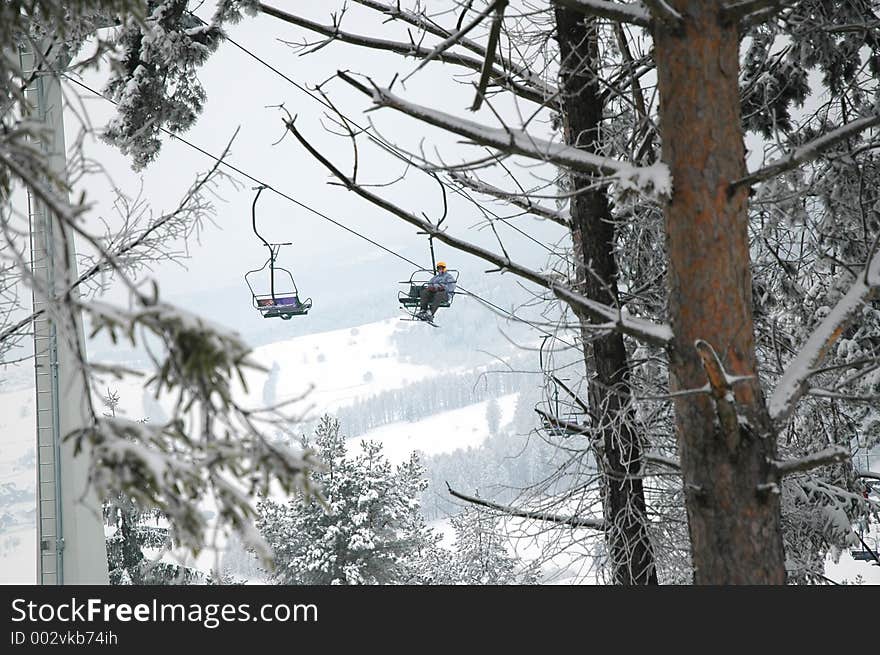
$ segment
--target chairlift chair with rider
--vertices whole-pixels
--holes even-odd
[[[433,245],[433,237],[429,235],[429,243],[433,270],[419,269],[412,273],[409,279],[398,283],[406,286],[398,292],[398,299],[402,309],[408,313],[409,317],[400,320],[413,321],[425,321],[425,319],[420,317],[419,312],[421,301],[421,292],[436,274],[437,267]],[[439,304],[437,308],[450,308],[457,292],[452,292],[444,301]],[[456,269],[447,269],[446,272],[453,276],[454,281],[457,286],[460,272]],[[427,321],[433,325],[433,321]]]

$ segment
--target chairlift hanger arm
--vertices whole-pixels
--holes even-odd
[[[257,202],[263,190],[268,187],[261,185],[253,188],[257,190],[257,192],[252,204],[252,225],[255,235],[262,241],[265,246],[269,248],[274,260],[274,251],[271,244],[258,232],[256,222],[256,208]]]

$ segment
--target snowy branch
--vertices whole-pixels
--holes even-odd
[[[550,425],[555,428],[561,428],[573,434],[584,434],[589,428],[589,426],[574,423],[560,419],[553,415],[538,408],[535,408],[535,412]]]
[[[665,198],[671,195],[672,182],[668,167],[661,163],[646,167],[636,167],[612,158],[604,157],[560,143],[555,143],[536,138],[521,129],[509,128],[492,128],[420,105],[403,100],[386,89],[376,87],[369,89],[340,70],[339,77],[372,98],[377,107],[390,107],[424,122],[468,138],[476,143],[509,153],[517,154],[582,172],[605,176],[605,183],[616,183],[625,188],[637,190],[650,196]]]
[[[599,530],[605,530],[605,521],[598,519],[580,519],[576,517],[569,517],[561,516],[547,512],[530,511],[502,505],[463,494],[451,488],[447,482],[448,492],[454,497],[467,502],[501,512],[507,515],[569,525],[573,527],[589,528]]]
[[[850,458],[850,451],[844,446],[835,445],[801,458],[789,460],[772,460],[771,464],[776,473],[781,477],[795,473],[810,470],[825,465],[841,462]]]
[[[681,465],[679,461],[668,457],[663,456],[657,453],[647,452],[642,455],[642,459],[647,463],[650,463],[665,466],[676,471],[680,471]]]
[[[768,408],[771,418],[779,425],[785,422],[793,412],[799,400],[807,390],[806,382],[812,373],[812,369],[819,364],[846,328],[857,311],[880,283],[880,252],[875,251],[863,273],[859,275],[845,295],[815,329],[800,352],[789,365],[776,387],[770,399]]]
[[[807,143],[798,147],[786,155],[774,161],[760,169],[742,178],[731,183],[731,191],[741,186],[750,186],[797,167],[816,158],[827,149],[844,140],[854,136],[865,130],[880,124],[880,114],[855,120]]]
[[[653,17],[665,24],[671,29],[679,29],[684,21],[684,17],[664,0],[643,0]]]
[[[655,323],[651,321],[626,315],[623,309],[615,308],[590,299],[559,283],[556,279],[516,263],[508,258],[461,239],[452,236],[432,223],[409,212],[356,184],[313,147],[295,127],[293,118],[284,121],[286,127],[311,155],[319,161],[350,190],[392,214],[417,227],[432,237],[458,250],[468,253],[493,264],[503,271],[510,272],[551,291],[559,298],[597,320],[605,322],[590,325],[590,329],[605,330],[615,330],[655,345],[665,346],[672,341],[672,331],[668,325]]]
[[[554,0],[555,3],[583,13],[590,16],[596,16],[619,22],[634,24],[643,27],[651,27],[651,16],[641,3],[625,3],[600,0]]]

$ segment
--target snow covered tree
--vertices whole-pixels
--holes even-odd
[[[453,516],[450,521],[455,531],[455,540],[452,550],[451,560],[447,565],[451,567],[448,577],[453,583],[471,585],[493,585],[536,584],[538,580],[537,572],[528,567],[523,567],[521,562],[510,554],[505,545],[507,538],[499,527],[497,518],[481,508],[467,507],[460,513]]]
[[[111,585],[142,585],[187,584],[200,580],[203,575],[193,568],[148,558],[143,551],[154,551],[158,557],[172,548],[171,531],[168,527],[166,517],[156,510],[144,510],[130,497],[124,494],[117,494],[104,501],[103,509],[104,524],[112,529],[112,533],[106,537],[109,579]],[[120,400],[119,393],[108,389],[103,401],[107,409],[104,416],[115,417]]]
[[[114,530],[106,539],[109,576],[109,582],[113,585],[177,585],[198,583],[204,578],[203,574],[194,568],[156,559],[172,548],[171,531],[164,516],[154,510],[144,511],[130,498],[120,495],[106,502],[104,506],[104,522]]]
[[[269,498],[260,502],[257,527],[274,553],[272,579],[281,584],[323,585],[394,584],[410,582],[425,574],[418,569],[436,540],[420,515],[419,495],[425,484],[422,470],[415,456],[395,470],[381,452],[381,445],[375,442],[363,442],[359,454],[350,455],[337,419],[323,415],[312,438],[303,441],[304,447],[313,449],[325,468],[313,477],[325,500],[313,499],[305,504],[296,499],[282,506]]]

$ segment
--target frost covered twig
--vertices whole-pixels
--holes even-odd
[[[880,113],[852,121],[813,140],[796,148],[788,154],[775,160],[758,170],[732,182],[730,186],[731,191],[743,186],[750,186],[797,167],[816,158],[829,148],[846,139],[857,135],[865,130],[880,124]]]

